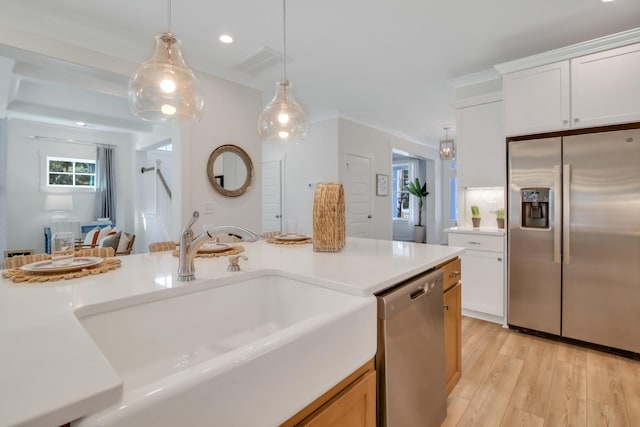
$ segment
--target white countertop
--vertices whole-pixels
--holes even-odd
[[[485,235],[494,235],[503,236],[506,234],[504,229],[500,229],[496,227],[482,227],[477,228],[467,227],[456,227],[448,228],[444,230],[447,233],[472,234]]]
[[[111,272],[72,280],[41,284],[17,284],[5,279],[0,279],[0,407],[0,426],[27,425],[58,425],[91,413],[118,402],[122,392],[122,382],[75,317],[74,311],[80,307],[177,287],[191,286],[204,280],[241,275],[226,271],[227,257],[195,259],[197,281],[184,283],[176,282],[178,259],[168,252],[122,256],[122,267]],[[366,296],[378,292],[462,253],[464,249],[455,247],[353,238],[348,238],[345,248],[339,253],[314,253],[311,245],[273,245],[265,242],[243,243],[248,261],[239,263],[245,272],[267,269],[278,270],[328,281],[327,287],[353,295]]]

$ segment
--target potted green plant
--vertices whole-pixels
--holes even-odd
[[[422,216],[423,200],[427,197],[429,193],[426,189],[426,181],[422,186],[420,183],[419,178],[415,178],[415,182],[409,182],[407,186],[408,192],[418,198],[418,223],[414,226],[415,236],[415,242],[419,243],[423,243],[425,240],[425,228],[422,224]]]
[[[505,210],[502,208],[496,210],[496,219],[498,228],[503,229],[505,225]]]
[[[475,228],[479,228],[481,219],[480,214],[480,210],[478,206],[472,205],[474,206],[471,206],[472,219],[473,227]]]

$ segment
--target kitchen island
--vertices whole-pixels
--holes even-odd
[[[183,292],[218,282],[222,284],[266,270],[305,277],[323,287],[359,298],[375,313],[375,300],[371,295],[462,254],[463,248],[354,238],[348,238],[344,250],[339,253],[314,253],[311,245],[285,246],[265,242],[241,243],[249,260],[241,263],[242,272],[227,272],[228,257],[195,259],[197,281],[182,283],[176,281],[178,261],[170,252],[145,254],[122,257],[122,267],[108,273],[65,281],[32,285],[16,284],[5,279],[0,279],[0,343],[0,425],[58,425],[118,404],[122,397],[123,382],[76,317],[77,313],[95,305],[114,304],[121,300],[138,298],[142,302],[151,295]],[[358,361],[362,365],[375,356],[375,335],[367,334],[367,347]],[[298,403],[279,414],[282,422],[302,408]],[[374,314],[371,327],[376,328]],[[267,395],[271,390],[261,390]]]

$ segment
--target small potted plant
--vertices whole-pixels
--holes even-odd
[[[415,242],[419,243],[423,243],[425,240],[425,228],[422,224],[422,216],[423,200],[429,193],[426,189],[426,182],[422,185],[417,177],[414,182],[409,182],[407,186],[408,192],[418,198],[418,223],[414,226],[415,234]]]
[[[502,208],[496,210],[496,219],[498,228],[503,229],[505,225],[505,210]]]
[[[475,228],[479,228],[481,219],[480,215],[480,211],[478,206],[472,205],[474,206],[471,206],[472,219],[473,227]]]

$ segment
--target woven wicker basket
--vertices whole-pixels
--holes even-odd
[[[317,252],[338,252],[342,250],[345,244],[345,210],[344,191],[342,185],[337,183],[321,183],[316,185],[315,190],[313,210],[313,249]]]

